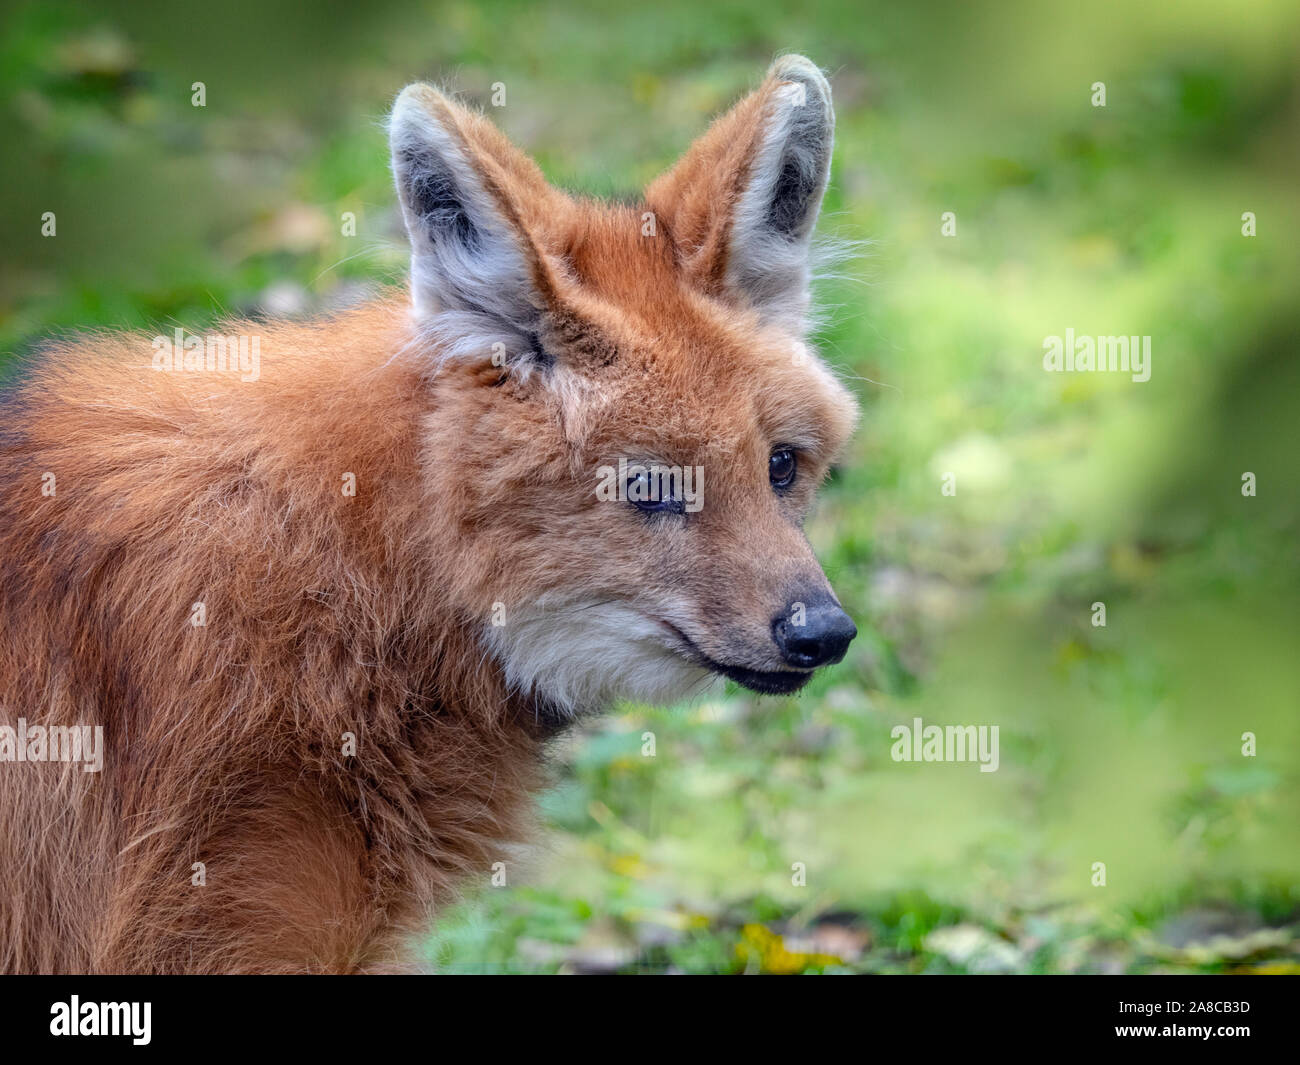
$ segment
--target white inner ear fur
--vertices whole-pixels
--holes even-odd
[[[489,358],[496,340],[503,342],[508,356],[517,355],[540,315],[521,239],[497,205],[457,133],[446,128],[431,107],[434,90],[422,85],[411,85],[398,96],[389,122],[393,172],[412,249],[411,284],[415,316],[424,324],[458,342],[485,346],[478,354]]]
[[[809,299],[811,239],[829,175],[834,123],[829,84],[812,64],[794,57],[777,62],[776,73],[791,78],[774,89],[768,126],[752,166],[749,182],[738,202],[732,224],[728,250],[727,282],[749,298],[764,321],[775,322],[797,334],[805,330]]]

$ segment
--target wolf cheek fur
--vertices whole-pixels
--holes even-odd
[[[491,124],[427,85],[410,86],[397,100],[391,126],[394,175],[412,247],[411,290],[316,323],[232,323],[225,331],[260,336],[258,380],[199,368],[154,372],[147,337],[117,334],[56,343],[9,398],[0,452],[0,716],[56,725],[103,725],[106,748],[102,773],[67,773],[57,764],[0,765],[0,967],[10,971],[333,972],[401,968],[433,909],[527,835],[543,739],[556,723],[623,697],[669,702],[726,676],[761,692],[792,691],[843,653],[854,633],[800,530],[815,489],[853,429],[854,402],[804,345],[811,235],[828,175],[833,122],[828,83],[808,60],[787,56],[631,208],[578,199],[558,190]],[[700,470],[701,506],[689,511],[674,498],[597,498],[598,471],[620,463]]]

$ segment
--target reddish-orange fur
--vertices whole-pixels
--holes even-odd
[[[530,248],[554,343],[585,386],[556,390],[483,361],[434,365],[401,294],[314,324],[229,322],[220,331],[261,337],[261,376],[154,373],[149,335],[97,335],[51,346],[0,409],[0,721],[103,724],[107,749],[102,773],[67,764],[0,764],[0,970],[35,972],[358,972],[404,967],[413,937],[462,879],[485,879],[526,833],[548,722],[529,694],[510,690],[478,635],[492,607],[572,585],[645,581],[677,587],[714,620],[699,638],[709,654],[770,617],[772,577],[817,569],[796,522],[854,417],[847,397],[789,359],[789,339],[721,290],[728,214],[763,117],[770,80],[647,194],[666,238],[644,240],[639,208],[581,202],[545,186],[538,171],[484,120],[457,109],[449,119]],[[721,471],[695,533],[655,533],[591,497],[593,470],[634,445]],[[773,503],[765,484],[766,447],[790,426],[815,428],[809,487],[789,503]],[[344,474],[355,474],[356,496],[343,494]],[[41,493],[46,472],[56,475],[54,495]],[[342,753],[346,733],[356,735],[356,755]],[[189,623],[199,601],[207,623]]]

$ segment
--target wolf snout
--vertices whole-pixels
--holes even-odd
[[[856,625],[837,603],[832,601],[812,605],[794,604],[774,620],[772,625],[773,637],[785,662],[798,669],[810,669],[839,662],[857,633]]]

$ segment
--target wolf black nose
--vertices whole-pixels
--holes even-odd
[[[857,633],[856,626],[850,617],[833,601],[804,607],[797,603],[773,621],[773,635],[784,659],[791,666],[802,669],[809,669],[840,661]]]

